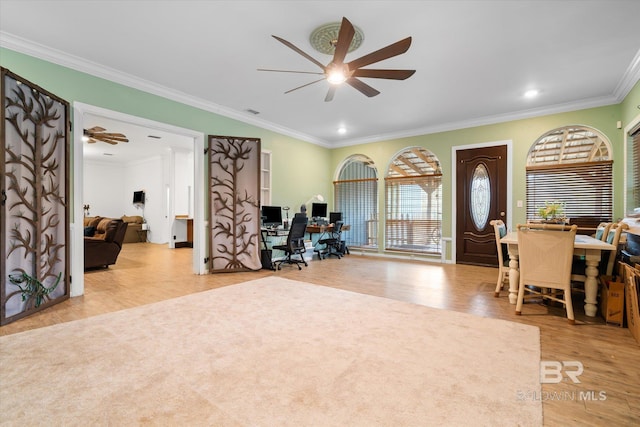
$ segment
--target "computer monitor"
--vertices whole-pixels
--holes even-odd
[[[330,224],[334,224],[338,221],[342,221],[342,212],[330,212],[329,217],[329,222]]]
[[[311,217],[314,218],[323,218],[327,217],[327,203],[312,203]]]
[[[282,225],[282,208],[279,206],[262,206],[261,211],[263,222],[263,226],[268,227],[276,227]]]

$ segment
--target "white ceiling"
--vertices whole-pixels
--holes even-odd
[[[564,1],[553,0],[397,1],[198,1],[0,0],[0,45],[190,104],[198,107],[328,147],[333,147],[428,133],[576,109],[619,103],[640,78],[640,0]],[[285,95],[285,91],[314,80],[318,76],[284,73],[258,72],[257,68],[318,71],[315,65],[270,36],[281,36],[324,64],[332,58],[313,50],[308,37],[317,26],[342,20],[343,15],[365,33],[361,48],[347,55],[347,62],[411,35],[414,42],[407,53],[367,67],[416,69],[415,75],[404,81],[362,79],[382,93],[369,99],[348,85],[339,88],[332,103],[323,102],[329,84],[323,81]],[[542,91],[537,99],[526,99],[522,94],[533,87]],[[336,133],[340,125],[348,128],[345,135]],[[110,131],[129,132],[116,129],[100,124]],[[247,109],[259,111],[259,115],[250,114]]]
[[[84,127],[87,129],[97,126],[105,128],[107,132],[123,133],[130,142],[113,145],[101,142],[91,143],[85,143],[83,149],[83,159],[96,162],[122,164],[133,163],[153,157],[165,155],[171,150],[175,151],[192,152],[194,148],[193,138],[129,123],[123,121],[94,114],[84,114]]]

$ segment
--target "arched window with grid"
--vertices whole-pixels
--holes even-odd
[[[343,234],[348,248],[377,249],[378,245],[377,231],[378,227],[378,174],[374,163],[369,157],[362,155],[353,155],[346,159],[339,172],[338,178],[334,183],[334,197],[336,211],[341,212],[344,222],[350,226],[350,230]]]
[[[526,172],[527,220],[540,220],[540,208],[552,202],[563,206],[562,216],[568,219],[572,224],[576,224],[586,232],[596,228],[599,223],[612,221],[613,211],[613,189],[611,149],[610,144],[606,137],[595,129],[583,126],[566,126],[549,131],[540,137],[532,146],[528,154]]]
[[[428,150],[420,147],[411,147],[404,150],[395,156],[391,162],[385,178],[386,199],[385,204],[385,250],[434,254],[441,255],[442,207],[442,171],[438,158]]]

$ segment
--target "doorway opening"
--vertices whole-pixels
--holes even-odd
[[[205,252],[204,225],[204,134],[195,131],[118,112],[76,102],[73,106],[74,124],[74,165],[73,189],[74,201],[72,231],[73,250],[72,255],[72,272],[74,279],[71,286],[71,295],[75,296],[84,294],[84,252],[83,235],[84,199],[84,181],[85,153],[89,144],[83,141],[83,128],[91,127],[95,120],[103,120],[107,123],[116,124],[121,128],[113,130],[121,133],[129,132],[132,137],[135,132],[148,132],[145,138],[149,135],[173,136],[182,143],[181,147],[170,147],[156,142],[156,147],[166,150],[162,165],[169,184],[169,191],[164,190],[167,183],[158,183],[163,189],[156,201],[160,203],[159,212],[154,212],[158,233],[153,237],[159,242],[166,243],[173,248],[172,221],[178,213],[182,214],[183,208],[176,212],[175,188],[171,189],[174,185],[175,171],[174,163],[176,158],[184,158],[186,154],[192,163],[193,180],[187,191],[191,194],[187,199],[190,206],[183,209],[193,216],[193,244],[192,271],[196,274],[203,274],[207,273],[204,261]],[[130,150],[136,143],[128,143]],[[150,215],[148,207],[144,215]],[[144,148],[136,147],[141,149],[144,158]],[[104,153],[105,147],[99,147]],[[92,211],[99,215],[99,211]]]

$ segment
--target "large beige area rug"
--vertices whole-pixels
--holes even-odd
[[[0,337],[0,422],[4,425],[96,425],[285,426],[412,426],[451,425],[472,426],[525,426],[542,424],[541,401],[522,397],[540,394],[539,371],[539,328],[511,322],[479,317],[273,277],[269,277],[127,310],[7,336]]]

